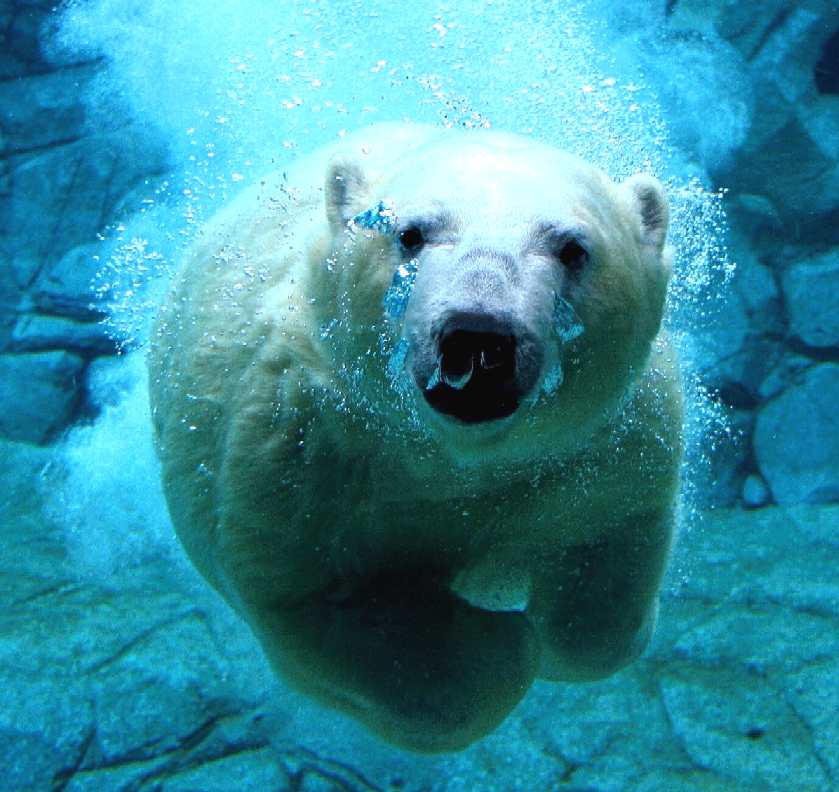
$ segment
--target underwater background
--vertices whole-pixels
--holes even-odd
[[[41,0],[0,1],[0,790],[594,790],[839,790],[839,160],[839,5],[828,0],[745,2],[698,0],[552,2],[492,0],[394,2],[83,0],[59,7]],[[150,320],[185,247],[216,209],[264,173],[370,122],[404,119],[457,127],[489,127],[527,134],[583,155],[617,179],[643,169],[666,181],[672,204],[676,268],[667,321],[681,348],[689,411],[683,514],[652,645],[641,660],[606,681],[581,685],[537,684],[498,731],[462,753],[419,757],[385,745],[353,722],[286,689],[270,672],[250,631],[193,571],[171,532],[152,446],[143,355]]]

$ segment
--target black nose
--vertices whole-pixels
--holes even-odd
[[[517,338],[509,321],[489,315],[463,313],[452,316],[444,324],[437,341],[437,366],[423,391],[426,399],[435,410],[466,423],[475,423],[493,420],[509,416],[518,408],[520,395],[516,379],[516,362]]]
[[[485,386],[510,380],[515,376],[515,354],[516,344],[514,336],[507,334],[456,329],[441,338],[439,345],[440,357],[440,375],[444,383],[459,390],[471,382],[473,378],[480,377]]]

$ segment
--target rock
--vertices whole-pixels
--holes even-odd
[[[839,27],[833,31],[823,48],[816,66],[814,75],[817,89],[822,94],[835,95],[839,94],[839,56]]]
[[[764,194],[777,208],[785,225],[789,227],[801,219],[810,229],[813,225],[813,211],[823,216],[839,207],[839,161],[835,155],[824,152],[821,140],[813,137],[801,119],[808,114],[809,108],[802,108],[779,127],[769,132],[761,142],[750,139],[730,169],[716,176],[725,183],[736,184],[746,191]],[[756,117],[762,112],[758,109]]]
[[[29,65],[14,56],[8,51],[6,26],[4,23],[4,13],[0,10],[0,25],[4,25],[0,32],[0,80],[10,80],[25,75],[29,69]],[[0,140],[0,148],[4,144]]]
[[[839,161],[831,132],[839,122],[839,98],[820,92],[815,80],[816,68],[835,29],[835,9],[828,0],[816,0],[793,7],[781,0],[758,4],[720,2],[709,4],[700,0],[677,0],[668,24],[674,30],[695,31],[705,36],[718,36],[729,43],[744,57],[746,77],[755,100],[751,124],[735,159],[725,159],[713,166],[712,176],[721,184],[736,185],[741,191],[764,196],[773,203],[787,227],[794,224],[817,237],[831,227],[816,218],[839,208]]]
[[[51,16],[55,11],[55,2],[21,2],[14,2],[14,7],[10,16],[9,26],[6,31],[6,40],[4,48],[12,56],[26,65],[29,72],[47,69],[42,55],[40,42],[42,30],[49,21]]]
[[[29,292],[30,310],[35,309],[45,313],[59,315],[82,321],[89,321],[103,319],[106,312],[96,306],[97,295],[93,291],[94,278],[101,264],[100,256],[101,246],[97,242],[73,248],[64,255],[55,266],[43,269]]]
[[[765,695],[765,687],[761,677],[723,670],[689,668],[679,673],[678,669],[665,673],[661,681],[662,696],[675,733],[696,767],[713,767],[720,777],[731,779],[734,788],[782,790],[794,779],[794,788],[800,792],[820,792],[829,786],[829,778],[808,745],[810,737],[807,730],[782,699]]]
[[[269,748],[248,750],[209,761],[197,767],[178,773],[167,778],[161,789],[166,792],[228,792],[232,788],[242,792],[260,792],[264,790],[292,788],[302,791],[302,787],[297,784],[292,785],[288,776]]]
[[[751,79],[744,59],[736,49],[712,31],[658,29],[646,38],[646,44],[639,46],[637,31],[630,40],[636,69],[640,62],[643,73],[654,83],[657,97],[667,111],[669,137],[676,146],[696,157],[701,165],[712,174],[730,163],[737,149],[747,140],[755,105]],[[707,108],[713,104],[717,111],[710,115]]]
[[[713,31],[732,44],[746,57],[752,56],[768,32],[788,10],[788,3],[784,0],[766,0],[758,7],[753,5],[733,2],[714,2],[710,3],[706,0],[675,0],[671,5],[670,22],[673,27],[693,29],[704,32]]]
[[[751,452],[751,440],[754,424],[753,410],[717,407],[713,409],[706,407],[708,414],[691,419],[700,423],[695,430],[701,437],[689,446],[688,461],[683,478],[683,486],[686,502],[703,509],[719,506],[733,506],[739,502]]]
[[[9,789],[50,789],[53,780],[61,770],[66,757],[59,757],[53,750],[53,745],[47,742],[36,732],[28,733],[15,729],[0,729],[0,761],[4,769],[3,783]]]
[[[41,352],[49,350],[69,350],[77,354],[87,356],[109,355],[117,353],[119,342],[112,337],[107,326],[95,321],[82,322],[63,317],[38,314],[28,314],[20,317],[15,326],[11,337],[10,348],[15,351],[24,352]]]
[[[790,329],[793,335],[811,347],[839,347],[839,248],[825,254],[808,259],[794,262],[783,274],[783,289],[788,313]]]
[[[778,674],[793,671],[802,663],[811,664],[820,662],[824,657],[834,656],[839,647],[839,636],[832,631],[832,618],[822,613],[799,613],[793,626],[786,608],[768,608],[763,605],[740,607],[732,603],[730,607],[709,615],[701,631],[692,631],[678,640],[673,648],[677,656],[688,657],[709,667],[715,663],[731,667],[741,664],[756,674],[762,674],[772,667]],[[789,654],[789,644],[798,639],[802,645],[793,658]]]
[[[50,442],[72,419],[80,399],[84,365],[83,358],[65,351],[53,351],[28,354],[0,354],[0,436],[12,439],[38,443]]]
[[[757,400],[760,386],[775,362],[782,354],[781,335],[783,324],[779,294],[772,272],[753,254],[747,240],[734,228],[732,232],[731,254],[737,265],[733,277],[724,294],[723,302],[708,312],[705,326],[697,329],[692,338],[695,348],[694,357],[704,382],[720,392],[726,403],[738,407],[753,407]]]
[[[748,475],[743,485],[742,499],[745,506],[749,508],[758,508],[767,504],[770,500],[771,494],[764,480],[757,474],[753,474]]]
[[[773,273],[754,253],[749,239],[745,238],[737,228],[733,228],[729,240],[730,252],[737,266],[732,286],[739,294],[753,333],[763,336],[779,336],[783,333],[784,325],[780,292]]]
[[[331,764],[293,748],[282,753],[269,749],[269,735],[281,728],[260,710],[261,699],[273,686],[265,663],[246,628],[197,579],[188,565],[163,553],[145,553],[142,564],[125,563],[108,578],[78,565],[66,551],[66,526],[47,517],[40,503],[61,478],[59,459],[23,445],[4,443],[0,449],[0,475],[11,488],[3,497],[2,512],[17,530],[0,532],[0,551],[5,567],[0,583],[0,750],[4,758],[4,782],[20,782],[16,788],[54,788],[86,790],[141,788],[187,790],[287,788],[285,767],[297,756],[301,779],[321,766],[327,778]],[[230,674],[234,663],[244,674],[237,678]],[[51,460],[56,478],[45,474]]]
[[[754,442],[757,464],[775,499],[780,504],[839,500],[839,364],[823,363],[812,367],[804,373],[801,383],[792,385],[760,409],[757,419]]]
[[[14,278],[10,276],[11,270],[11,262],[0,255],[0,272],[6,273],[6,277],[0,277],[0,350],[5,348],[11,335],[12,329],[16,320],[16,308],[21,298],[21,291],[18,287]]]
[[[691,772],[677,771],[665,769],[657,769],[643,777],[639,784],[633,788],[633,792],[676,792],[731,792],[731,787],[729,782],[723,779],[714,777],[713,773],[699,769]]]
[[[762,263],[772,260],[777,254],[779,248],[786,244],[788,235],[784,231],[784,226],[777,209],[767,197],[750,193],[737,193],[732,195],[726,203],[728,218],[735,235],[743,243],[737,246],[750,257],[756,257]]]
[[[95,67],[87,65],[76,68],[67,68],[43,74],[38,74],[15,80],[0,81],[0,128],[3,134],[0,157],[32,149],[38,149],[77,139],[81,136],[84,120],[84,110],[79,98],[95,72]]]
[[[594,0],[589,7],[600,19],[607,20],[608,29],[618,35],[634,35],[640,30],[648,30],[653,27],[660,26],[665,20],[667,0],[650,0],[642,4],[616,4],[610,0]]]
[[[839,778],[839,722],[834,714],[839,711],[839,685],[835,684],[839,676],[839,658],[825,658],[823,662],[815,663],[795,672],[790,678],[790,706],[812,731],[814,749],[823,760],[834,779]]]
[[[835,142],[839,134],[839,95],[821,95],[813,101],[801,115],[802,122],[810,138],[819,146],[822,153],[829,158],[836,160]]]
[[[830,739],[835,730],[831,723],[833,683],[829,678],[831,660],[838,648],[839,582],[834,568],[839,539],[835,530],[839,507],[800,506],[788,509],[772,507],[750,512],[720,511],[681,536],[671,574],[680,580],[663,604],[655,655],[669,658],[662,669],[661,692],[674,728],[694,762],[729,780],[729,788],[819,790],[831,788],[839,755]],[[801,683],[807,681],[827,686],[811,690]]]
[[[736,611],[743,617],[756,616],[756,623],[773,610],[788,619],[789,625],[779,635],[761,635],[757,629],[738,649],[738,634],[725,635],[725,631],[715,626],[716,641],[728,641],[725,657],[737,656],[745,664],[759,658],[765,666],[767,655],[787,666],[821,661],[820,644],[814,648],[789,642],[785,651],[781,648],[787,639],[793,640],[798,616],[803,616],[801,632],[813,632],[810,616],[839,620],[839,580],[835,568],[835,555],[839,547],[839,536],[835,529],[839,519],[839,505],[805,505],[786,507],[771,506],[756,511],[718,510],[713,516],[703,515],[679,537],[671,573],[674,585],[667,601],[679,611],[670,622],[661,620],[657,637],[659,650],[666,654],[679,644],[681,659],[704,658],[713,664],[713,655],[721,646],[702,648],[714,621],[730,619],[730,612]],[[692,602],[701,610],[701,628],[689,630],[690,638],[682,631]],[[818,639],[832,641],[831,629]]]
[[[0,230],[3,236],[0,248],[11,260],[20,287],[27,288],[38,275],[45,262],[58,260],[67,249],[91,241],[106,222],[105,202],[108,182],[117,166],[116,152],[98,148],[92,139],[55,147],[34,155],[11,157],[13,190],[0,215]]]
[[[815,89],[814,72],[823,47],[833,31],[825,22],[831,15],[831,4],[829,0],[822,2],[817,1],[808,6],[803,3],[793,7],[780,8],[749,59],[757,75],[776,86],[787,103],[800,106],[803,99],[811,97]],[[764,8],[752,6],[751,10],[754,15],[766,18]]]
[[[777,361],[761,384],[758,393],[761,402],[775,397],[792,384],[801,382],[806,371],[814,365],[813,359],[802,355],[786,351]]]
[[[114,206],[134,185],[164,169],[166,160],[161,149],[150,147],[142,134],[128,128],[115,132],[84,138],[76,142],[54,147],[30,156],[10,157],[12,188],[10,199],[0,206],[0,256],[5,255],[12,263],[16,279],[21,288],[28,288],[48,262],[59,260],[67,250],[92,241],[111,219]]]

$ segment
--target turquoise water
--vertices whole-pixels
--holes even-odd
[[[839,785],[839,637],[839,579],[835,570],[839,493],[834,401],[839,335],[819,304],[797,308],[811,272],[828,307],[839,289],[832,272],[839,190],[821,175],[838,166],[828,141],[839,124],[833,89],[839,9],[827,2],[804,11],[774,2],[769,25],[731,9],[680,0],[624,10],[614,3],[468,2],[224,2],[203,8],[178,0],[91,0],[55,10],[21,2],[0,13],[9,50],[3,63],[0,215],[10,276],[0,294],[4,320],[4,426],[0,458],[0,598],[0,789],[239,790],[830,790]],[[678,342],[686,388],[687,444],[679,535],[664,586],[656,635],[644,657],[606,681],[577,685],[537,683],[498,729],[464,751],[424,757],[388,746],[350,719],[287,689],[271,672],[252,633],[195,572],[173,535],[153,447],[144,358],[152,319],[185,252],[205,222],[237,193],[316,148],[380,120],[512,131],[579,154],[618,180],[643,170],[667,185],[676,255],[666,323]],[[61,417],[41,432],[30,413],[42,409],[33,357],[65,350],[72,375]],[[52,266],[76,250],[95,309],[61,307],[72,277],[42,286]]]

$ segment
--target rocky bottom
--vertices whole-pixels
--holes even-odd
[[[629,669],[604,682],[573,686],[538,684],[497,732],[463,753],[431,757],[410,755],[380,743],[352,722],[289,692],[273,679],[246,627],[208,590],[182,558],[170,553],[116,570],[101,579],[80,570],[68,548],[67,529],[42,514],[39,491],[50,453],[10,443],[0,448],[0,702],[0,790],[240,790],[499,790],[682,791],[754,789],[824,792],[839,785],[839,570],[837,565],[839,505],[708,513],[680,535],[652,648]]]

